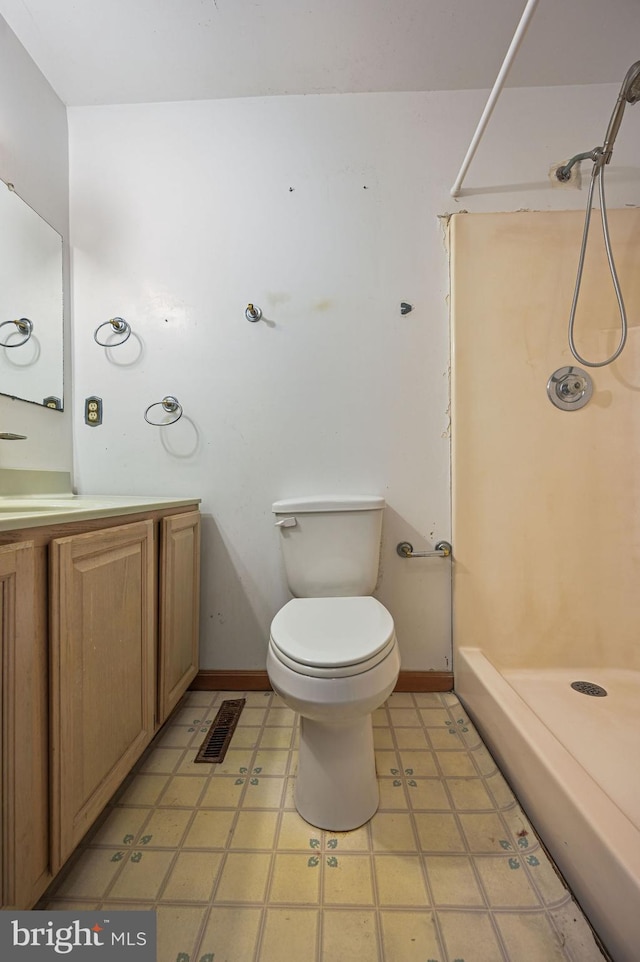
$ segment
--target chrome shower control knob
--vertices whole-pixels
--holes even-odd
[[[573,398],[585,390],[586,385],[584,379],[572,375],[568,375],[559,381],[559,392],[565,397]]]
[[[567,366],[554,371],[547,384],[547,393],[549,398],[554,405],[562,410],[577,410],[587,404],[592,395],[593,388],[591,376],[582,369],[572,366]]]

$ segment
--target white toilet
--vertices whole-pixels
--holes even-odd
[[[295,804],[300,815],[313,826],[337,832],[353,829],[367,822],[378,808],[379,796],[373,744],[372,715],[394,689],[401,665],[392,616],[371,594],[377,582],[384,498],[368,496],[326,497],[285,499],[272,505],[279,526],[288,584],[295,597],[278,612],[272,622],[266,666],[272,686],[289,707],[301,715],[298,771],[295,789]]]

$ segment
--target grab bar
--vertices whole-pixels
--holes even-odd
[[[405,558],[412,558],[449,557],[452,553],[452,545],[446,541],[439,541],[435,546],[435,550],[427,551],[414,551],[413,546],[407,541],[398,543],[396,550],[399,556]]]

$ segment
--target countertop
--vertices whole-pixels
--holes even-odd
[[[201,503],[201,499],[193,497],[172,497],[113,495],[79,495],[63,493],[52,494],[0,495],[0,532],[20,528],[37,527],[73,521],[94,519],[140,513]]]

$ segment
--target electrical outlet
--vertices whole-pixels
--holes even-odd
[[[90,426],[97,426],[102,424],[102,414],[103,410],[102,399],[96,396],[92,396],[85,399],[85,423]]]
[[[63,410],[62,400],[60,398],[53,396],[49,396],[43,399],[43,405],[51,409],[59,410]]]

